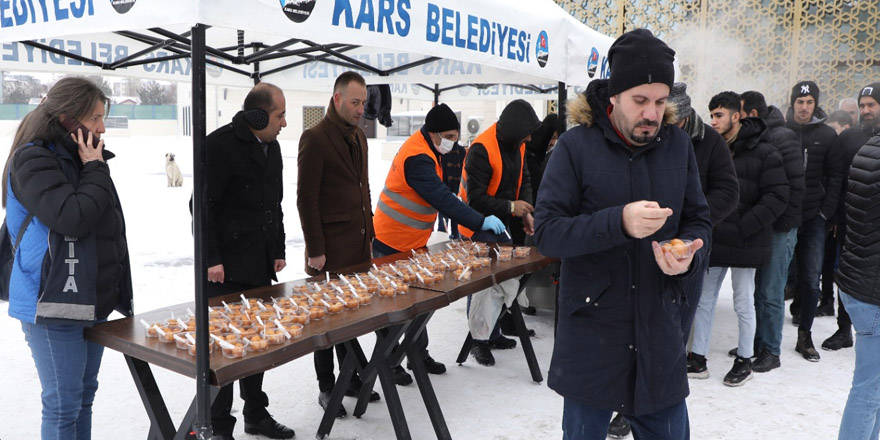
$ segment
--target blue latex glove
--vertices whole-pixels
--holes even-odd
[[[481,231],[492,231],[496,234],[503,234],[506,229],[506,227],[503,222],[494,215],[490,215],[484,219],[484,221],[481,227]]]

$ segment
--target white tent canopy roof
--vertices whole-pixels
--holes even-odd
[[[248,87],[257,75],[286,89],[327,90],[339,72],[355,69],[366,75],[369,83],[444,85],[499,83],[556,85],[558,81],[581,86],[606,74],[605,56],[612,39],[584,26],[550,0],[446,0],[439,2],[421,0],[76,0],[56,2],[41,0],[30,2],[0,2],[0,69],[13,70],[110,74],[178,81],[190,75],[188,29],[197,22],[211,26],[206,33],[209,50],[208,83]],[[242,39],[236,30],[245,30]]]

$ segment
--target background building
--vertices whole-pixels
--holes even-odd
[[[694,107],[701,111],[712,95],[723,90],[743,91],[757,90],[765,94],[769,103],[778,105],[783,111],[788,108],[790,88],[798,81],[804,79],[815,80],[821,89],[820,106],[827,110],[834,110],[842,98],[855,97],[861,87],[880,78],[880,2],[873,0],[662,0],[555,0],[559,5],[587,25],[607,35],[616,36],[626,31],[641,27],[647,28],[666,41],[676,50],[681,75],[679,79],[689,84],[688,90],[694,97]]]

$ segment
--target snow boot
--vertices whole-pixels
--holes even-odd
[[[820,355],[816,350],[812,341],[810,331],[798,330],[798,337],[795,349],[799,353],[807,360],[811,362],[818,362],[820,359]]]

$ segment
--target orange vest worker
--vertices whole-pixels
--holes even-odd
[[[488,196],[494,196],[497,192],[501,181],[503,165],[497,135],[497,123],[495,123],[477,137],[472,144],[482,144],[486,149],[492,171],[492,175],[487,190]],[[460,189],[458,194],[462,201],[467,204],[468,200],[467,193],[467,174],[465,168],[469,157],[465,156],[464,166],[462,168],[462,172]],[[473,237],[474,231],[463,226],[458,225],[459,233],[467,237]],[[515,196],[518,200],[520,187],[522,183],[522,167],[520,167],[515,194]],[[519,146],[520,159],[520,163],[523,163],[525,152],[525,143]]]
[[[433,160],[438,178],[443,179],[441,166],[420,130],[406,140],[394,158],[383,189],[380,195],[373,222],[376,233],[376,239],[397,250],[408,250],[425,246],[430,238],[438,211],[429,204],[412,188],[407,184],[404,171],[404,164],[409,157],[424,154]]]

